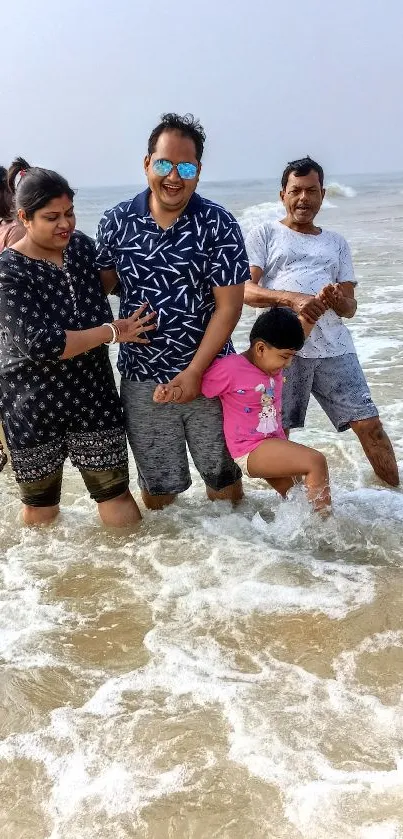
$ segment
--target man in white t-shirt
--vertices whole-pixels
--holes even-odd
[[[245,284],[245,302],[253,307],[264,308],[274,305],[288,306],[315,325],[302,350],[298,352],[288,372],[283,392],[283,425],[286,430],[303,427],[310,394],[314,395],[338,431],[352,428],[357,435],[367,457],[378,476],[393,487],[399,484],[397,464],[391,443],[383,428],[356,353],[352,338],[341,318],[353,318],[357,305],[354,294],[356,284],[349,245],[341,235],[316,227],[313,220],[319,211],[325,194],[323,168],[308,157],[289,163],[283,174],[280,196],[286,211],[286,217],[280,221],[266,222],[252,229],[246,239],[252,280]],[[315,299],[319,292],[322,300]]]

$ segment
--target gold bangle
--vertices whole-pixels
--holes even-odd
[[[110,328],[112,332],[112,339],[109,341],[104,342],[104,343],[109,344],[115,344],[117,341],[118,333],[116,328],[113,323],[108,322],[101,325],[106,326]]]

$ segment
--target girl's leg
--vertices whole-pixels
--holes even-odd
[[[276,479],[292,478],[297,475],[303,475],[309,499],[312,503],[316,511],[329,506],[331,502],[329,487],[329,478],[326,458],[322,453],[302,445],[286,440],[272,438],[263,442],[249,454],[247,466],[250,476],[263,478],[269,481]]]
[[[294,485],[295,481],[292,477],[288,478],[276,478],[266,479],[270,486],[278,492],[283,497],[285,497],[290,488]]]

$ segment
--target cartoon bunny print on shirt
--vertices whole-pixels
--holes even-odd
[[[274,380],[271,376],[269,386],[267,389],[263,383],[256,386],[254,391],[261,392],[261,401],[262,409],[259,415],[259,423],[256,429],[259,432],[266,435],[273,434],[278,428],[275,406],[274,405]]]

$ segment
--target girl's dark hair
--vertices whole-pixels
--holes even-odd
[[[51,200],[67,195],[71,201],[75,194],[65,178],[53,171],[37,167],[33,167],[28,169],[21,179],[16,190],[15,203],[17,210],[22,209],[25,213],[27,219],[31,219],[37,211],[41,209],[48,204]]]
[[[12,194],[8,185],[8,176],[7,169],[0,165],[0,220],[11,221],[12,217]]]
[[[183,117],[175,113],[165,113],[161,115],[161,121],[152,131],[148,141],[148,154],[150,155],[154,153],[157,142],[160,136],[164,132],[177,131],[183,136],[191,139],[194,143],[196,151],[196,159],[200,162],[203,152],[206,136],[203,128],[199,121],[190,113],[185,114]]]
[[[8,170],[8,184],[11,191],[14,196],[16,189],[15,182],[18,175],[23,175],[30,169],[30,165],[24,158],[20,157],[16,157],[11,164]]]
[[[279,349],[300,350],[304,343],[305,337],[302,325],[296,314],[291,309],[284,307],[273,307],[260,315],[255,322],[250,333],[250,344],[253,345],[256,341],[261,340],[273,347]]]

